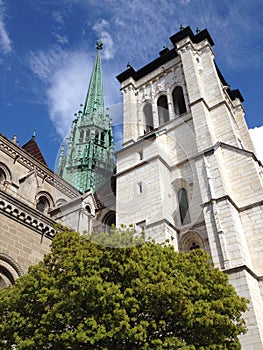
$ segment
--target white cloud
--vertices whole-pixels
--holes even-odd
[[[64,20],[62,14],[58,11],[53,11],[52,14],[52,18],[59,24],[64,24]]]
[[[9,37],[9,35],[6,29],[5,20],[5,11],[4,4],[2,0],[0,0],[0,47],[2,50],[4,54],[10,53],[12,50],[12,46],[11,41]]]
[[[52,34],[56,39],[59,44],[64,45],[68,43],[68,38],[64,35],[59,34],[55,32],[52,32]]]
[[[48,83],[51,77],[59,67],[59,62],[63,67],[63,63],[67,54],[58,48],[49,51],[48,53],[43,51],[34,52],[30,52],[30,54],[29,61],[31,70],[42,80]]]
[[[100,21],[96,22],[94,26],[93,27],[94,31],[95,30],[99,35],[101,31],[105,30],[105,28],[109,27],[109,23],[104,19],[103,19]]]
[[[248,59],[252,59],[252,55],[242,55],[242,60],[234,59],[238,53],[237,46],[248,41],[239,38],[243,35],[247,38],[253,35],[253,26],[249,26],[248,16],[245,11],[242,18],[236,14],[240,10],[239,1],[247,10],[249,5],[243,0],[234,0],[230,3],[225,0],[218,2],[214,1],[210,4],[205,0],[162,0],[160,8],[160,1],[156,0],[141,3],[141,0],[132,0],[128,2],[123,0],[115,1],[101,2],[75,0],[82,7],[82,12],[87,14],[87,18],[98,18],[90,15],[100,13],[102,19],[98,20],[95,24],[89,19],[85,28],[81,29],[86,41],[85,46],[90,36],[94,41],[94,34],[104,42],[102,53],[103,75],[106,105],[120,102],[119,85],[115,78],[121,71],[126,69],[126,65],[129,60],[136,70],[156,57],[159,49],[164,45],[170,45],[169,37],[179,29],[181,23],[185,26],[189,24],[193,29],[197,26],[201,29],[207,27],[216,43],[216,48],[219,48],[230,66],[232,61],[237,65],[246,64]],[[87,91],[90,73],[93,66],[93,61],[96,49],[92,50],[93,60],[88,60],[88,54],[83,51],[63,51],[59,49],[35,53],[31,58],[31,68],[46,85],[47,102],[51,119],[60,135],[64,135],[73,117],[73,113],[78,110],[78,106],[83,100]],[[55,31],[61,33],[61,27],[66,26],[68,19],[66,15],[62,16],[60,12],[54,11],[52,17],[61,26]],[[238,27],[241,21],[241,31],[233,30],[233,26]],[[112,115],[115,122],[119,123],[119,119]],[[251,0],[251,6],[255,6],[255,0]],[[255,27],[259,26],[259,21],[255,21]],[[263,56],[257,55],[261,61]],[[63,35],[60,39],[63,43]]]
[[[102,31],[101,34],[101,39],[104,44],[103,57],[107,60],[108,60],[114,57],[115,52],[114,45],[111,35],[107,32],[106,31]]]
[[[249,129],[250,134],[256,151],[256,153],[258,157],[261,161],[263,164],[263,126],[259,127],[256,127],[252,129]]]
[[[92,57],[85,50],[68,51],[57,47],[45,52],[43,51],[31,52],[29,59],[30,68],[34,73],[44,84],[46,99],[50,119],[59,135],[63,137],[67,134],[74,118],[74,113],[78,112],[80,108],[79,105],[84,103],[95,58],[96,51],[93,47]],[[119,124],[121,120],[119,111],[123,111],[121,106],[116,109],[116,105],[111,104],[121,102],[121,96],[119,90],[119,85],[115,77],[117,73],[112,62],[102,60],[103,77],[105,97],[105,106],[110,106],[109,113],[113,120],[113,124]]]
[[[36,53],[31,53],[30,60],[30,66],[33,71],[45,84],[48,109],[50,118],[54,125],[59,135],[63,137],[67,133],[74,118],[74,113],[78,112],[80,104],[84,102],[85,96],[87,91],[92,64],[87,53],[83,51],[73,51],[69,52],[56,49],[45,53],[41,51]]]
[[[122,19],[116,18],[114,20],[115,25],[125,27],[125,25],[124,21],[120,20]]]
[[[109,27],[109,23],[106,20],[102,19],[102,20],[96,23],[93,27],[93,29],[97,34],[103,43],[103,57],[107,60],[113,58],[115,53],[114,44],[111,34],[105,29]]]
[[[60,135],[63,136],[67,133],[74,117],[74,113],[78,112],[79,108],[78,106],[82,103],[83,105],[88,85],[88,81],[90,73],[91,65],[88,66],[88,62],[87,55],[83,52],[75,52],[70,54],[65,65],[58,70],[51,79],[51,84],[47,91],[48,100],[50,115],[50,117]]]
[[[262,28],[262,22],[259,14],[263,9],[263,2],[256,0],[234,0],[230,2],[226,0],[217,1],[197,0],[153,0],[149,1],[133,0],[128,1],[122,0],[116,1],[96,2],[96,9],[93,1],[75,0],[89,13],[99,13],[104,19],[97,22],[93,28],[99,32],[106,31],[114,41],[114,50],[118,53],[118,57],[125,58],[127,64],[128,60],[135,68],[140,66],[142,61],[146,63],[153,58],[156,50],[161,49],[163,45],[169,45],[169,36],[178,31],[181,23],[185,26],[190,25],[193,30],[198,26],[201,30],[207,27],[216,44],[215,49],[222,52],[223,61],[232,69],[236,70],[245,68],[251,64],[262,65]]]

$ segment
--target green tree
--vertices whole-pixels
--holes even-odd
[[[229,283],[226,275],[212,266],[209,256],[201,250],[196,250],[187,254],[175,252],[171,246],[162,246],[151,242],[142,243],[140,238],[135,238],[130,229],[92,236],[90,240],[76,233],[61,229],[52,242],[51,252],[38,265],[31,267],[28,274],[18,279],[15,285],[0,292],[0,349],[107,349],[111,350],[142,349],[240,349],[238,335],[246,330],[241,313],[246,310],[247,301],[237,295],[234,289]],[[122,248],[114,248],[109,246],[111,242],[122,243]]]

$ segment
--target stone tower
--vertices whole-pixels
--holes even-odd
[[[230,280],[239,294],[250,300],[249,311],[245,314],[248,330],[247,334],[241,337],[242,349],[263,349],[263,343],[263,210],[263,168],[255,153],[244,118],[243,99],[239,91],[230,89],[214,60],[213,41],[207,30],[198,31],[195,35],[188,26],[169,38],[172,44],[170,49],[164,48],[156,59],[137,71],[130,67],[118,76],[123,96],[124,114],[124,140],[123,149],[117,152],[117,193],[116,212],[117,225],[132,223],[145,229],[147,236],[154,238],[158,242],[169,240],[179,252],[201,247],[211,255],[215,265],[229,275]]]
[[[104,113],[104,99],[101,62],[100,52],[102,49],[102,41],[97,41],[97,54],[93,70],[91,77],[88,91],[84,105],[83,110],[78,113],[73,121],[67,147],[62,146],[60,153],[57,172],[61,176],[81,192],[85,192],[87,189],[91,189],[95,192],[108,181],[112,175],[114,169],[113,146],[113,136],[110,116]]]

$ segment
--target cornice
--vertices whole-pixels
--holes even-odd
[[[33,230],[41,235],[51,239],[55,236],[55,231],[54,226],[56,222],[46,216],[40,212],[30,207],[0,190],[0,213],[25,226]]]
[[[263,275],[258,275],[247,266],[245,265],[240,265],[235,267],[224,269],[222,271],[227,274],[230,275],[239,273],[244,271],[248,273],[255,279],[259,282],[262,282],[263,280]]]
[[[47,167],[39,162],[31,156],[20,147],[1,134],[0,135],[0,151],[2,151],[14,160],[14,163],[18,163],[22,165],[30,171],[35,170],[38,176],[51,185],[66,195],[70,198],[76,197],[80,195],[79,191],[69,184],[57,174]]]
[[[211,198],[210,200],[203,203],[202,206],[205,207],[212,204],[214,202],[218,203],[223,201],[227,201],[239,212],[241,212],[249,210],[254,208],[259,207],[263,205],[263,200],[257,201],[247,205],[241,207],[237,205],[235,201],[228,195],[226,195],[219,197],[215,198]]]

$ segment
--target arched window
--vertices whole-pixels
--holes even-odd
[[[144,132],[146,133],[152,130],[153,130],[153,120],[152,105],[149,103],[148,103],[144,106],[143,110],[144,116]]]
[[[102,222],[103,222],[104,227],[104,231],[107,232],[109,232],[112,227],[116,225],[116,214],[112,211],[105,215],[105,216]]]
[[[3,184],[6,179],[6,175],[4,171],[0,168],[0,184]]]
[[[184,225],[190,223],[189,205],[188,203],[187,192],[185,188],[181,188],[178,192],[178,199],[180,216],[181,224]]]
[[[23,275],[23,271],[16,261],[14,261],[11,257],[4,253],[0,253],[0,289],[5,288],[13,284],[14,284],[16,279]]]
[[[95,143],[98,144],[99,142],[99,133],[100,132],[96,131],[95,136]]]
[[[161,95],[158,99],[157,103],[158,109],[159,125],[161,125],[169,121],[169,116],[168,107],[167,96],[163,95]]]
[[[9,271],[9,270],[4,267],[0,265],[0,289],[2,289],[14,284],[15,282],[15,281],[12,275]]]
[[[6,182],[10,183],[11,181],[11,173],[7,166],[4,164],[0,162],[0,185],[5,185],[5,181]]]
[[[179,251],[189,252],[190,251],[198,249],[205,249],[201,235],[196,232],[186,230],[188,231],[184,233],[179,237],[178,247]]]
[[[40,211],[41,212],[46,212],[47,210],[50,206],[48,201],[46,197],[42,196],[40,196],[38,200],[36,205],[36,209]]]
[[[174,111],[176,115],[180,115],[186,112],[186,107],[183,92],[183,90],[181,86],[177,86],[173,91],[172,95],[173,99]]]
[[[84,141],[83,140],[84,135],[84,131],[82,128],[80,131],[80,142]]]
[[[104,146],[105,144],[105,132],[101,132],[101,138],[100,142],[101,140],[101,145]]]

